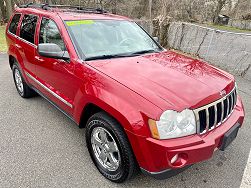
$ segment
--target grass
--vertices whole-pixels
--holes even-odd
[[[0,26],[0,52],[7,52],[7,46],[5,36],[5,26]]]
[[[206,25],[212,28],[216,28],[215,29],[228,31],[232,32],[243,33],[251,33],[251,30],[246,30],[233,27],[224,25],[218,25],[209,23]]]

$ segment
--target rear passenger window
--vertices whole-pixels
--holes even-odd
[[[62,39],[59,31],[57,26],[55,22],[49,19],[45,18],[43,18],[41,24],[39,39],[39,43],[53,43],[58,45],[62,50],[62,51],[66,51],[65,44],[64,46],[64,41]]]
[[[15,14],[13,17],[11,22],[9,26],[9,32],[15,34],[16,34],[17,29],[19,21],[20,20],[21,14]]]
[[[20,35],[20,37],[29,42],[33,44],[34,44],[34,40],[35,36],[34,38],[36,28],[37,20],[38,19],[37,16],[31,15],[25,15],[23,18],[21,26]]]

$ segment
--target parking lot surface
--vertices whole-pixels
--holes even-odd
[[[57,187],[61,188],[68,187],[81,188],[86,187],[90,188],[107,187],[173,187],[177,188],[182,187],[199,187],[208,188],[215,187],[219,188],[228,187],[251,187],[250,155],[251,141],[251,83],[241,78],[237,78],[239,93],[242,97],[245,106],[246,114],[246,118],[243,126],[240,130],[238,136],[225,152],[216,151],[212,159],[194,165],[182,173],[169,179],[163,180],[157,180],[140,174],[130,181],[123,184],[115,184],[108,181],[99,174],[91,160],[85,144],[85,129],[80,129],[70,120],[40,96],[30,99],[22,99],[18,94],[14,86],[11,71],[8,64],[7,55],[0,55],[0,187],[4,188],[15,187]]]

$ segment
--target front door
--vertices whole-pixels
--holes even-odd
[[[73,62],[69,61],[60,60],[52,58],[48,58],[40,56],[36,50],[35,54],[36,68],[36,77],[38,85],[39,90],[47,97],[58,106],[63,110],[70,115],[72,115],[74,106],[73,105],[74,98],[78,89],[75,83],[74,68],[75,67]],[[56,23],[52,20],[48,18],[42,18],[41,20],[39,36],[39,44],[44,43],[53,43],[58,45],[63,51],[67,51],[64,41]]]

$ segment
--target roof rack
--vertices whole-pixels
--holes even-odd
[[[93,13],[98,13],[100,14],[107,13],[109,12],[105,10],[100,8],[87,8],[75,5],[56,5],[44,4],[28,3],[29,4],[21,5],[20,4],[19,8],[40,8],[44,10],[52,10],[54,8],[65,9],[65,11],[69,11],[68,10],[72,11],[74,10],[78,12]]]

